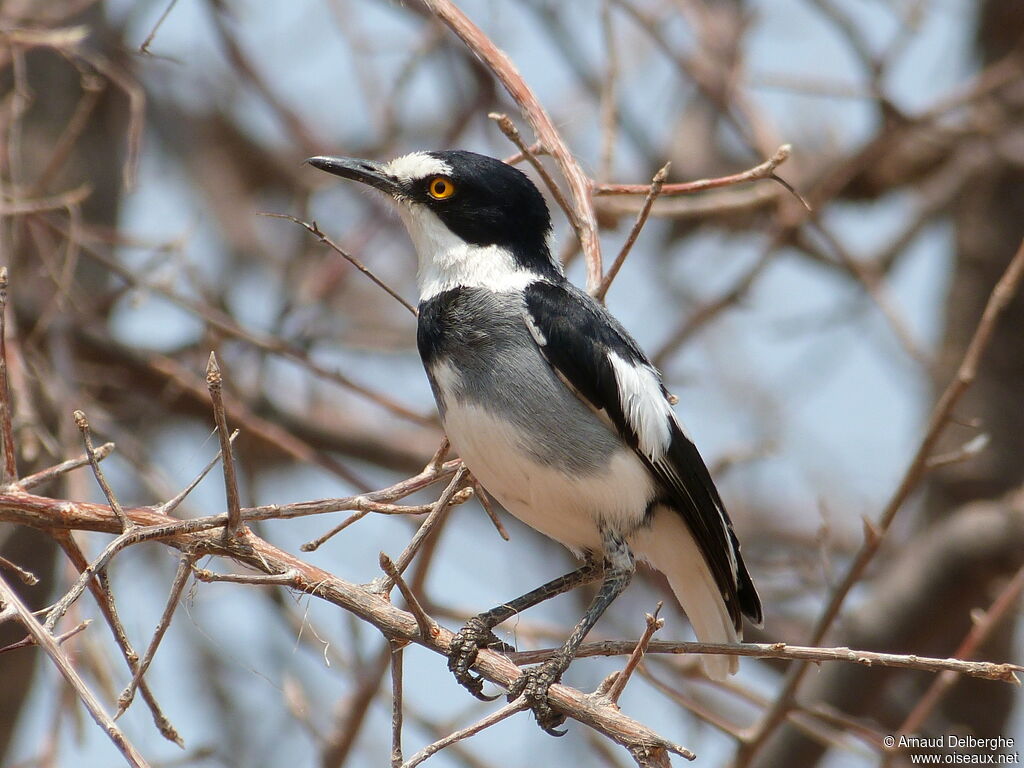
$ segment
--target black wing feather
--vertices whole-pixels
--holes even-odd
[[[539,281],[526,286],[525,297],[528,320],[534,324],[543,355],[562,378],[596,409],[606,413],[623,438],[645,463],[659,482],[668,505],[680,513],[693,535],[725,600],[731,617],[738,629],[743,614],[760,624],[762,613],[760,601],[740,554],[740,548],[729,518],[708,470],[696,448],[673,419],[671,426],[671,440],[665,455],[657,462],[640,450],[639,437],[623,410],[619,389],[609,352],[631,363],[654,368],[630,335],[609,313],[586,294],[568,283]],[[734,576],[732,562],[734,556],[736,568]],[[662,386],[662,397],[669,397]]]

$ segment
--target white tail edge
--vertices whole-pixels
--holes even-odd
[[[690,621],[698,641],[713,643],[735,643],[742,637],[733,624],[720,591],[693,537],[679,513],[660,505],[653,511],[653,524],[636,532],[630,539],[635,555],[644,560],[666,576],[677,599]],[[736,656],[706,654],[701,656],[701,662],[707,676],[720,682],[738,671],[739,661]]]

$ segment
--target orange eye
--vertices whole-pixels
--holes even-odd
[[[450,198],[455,192],[455,186],[449,177],[436,177],[430,181],[428,188],[428,193],[434,200],[444,200]]]

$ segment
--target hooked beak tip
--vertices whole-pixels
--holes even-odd
[[[307,159],[306,163],[320,170],[368,185],[395,197],[402,194],[403,190],[397,179],[387,172],[384,165],[373,161],[347,157],[314,156]]]

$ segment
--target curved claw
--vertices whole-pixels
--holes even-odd
[[[551,707],[548,698],[548,688],[559,680],[564,669],[557,659],[552,659],[547,662],[524,670],[509,688],[508,701],[513,701],[522,695],[533,712],[537,724],[548,734],[558,737],[564,736],[568,731],[556,728],[565,722],[566,716]]]
[[[500,641],[478,616],[469,620],[465,626],[453,637],[449,648],[448,667],[458,682],[476,698],[483,701],[495,701],[500,695],[487,695],[482,692],[483,678],[469,671],[475,662],[480,648],[487,648],[503,651],[509,647]]]

